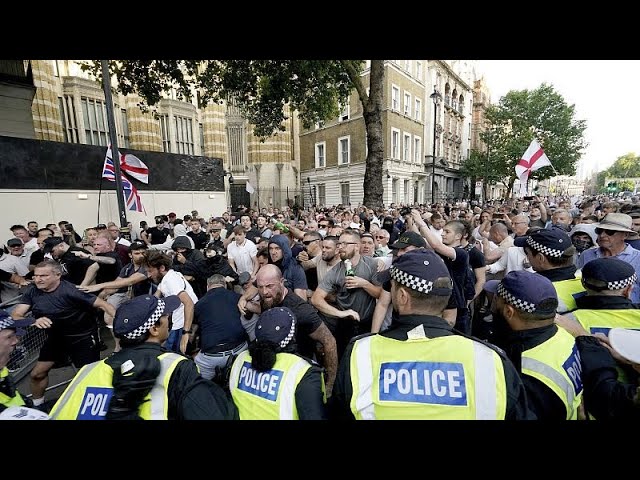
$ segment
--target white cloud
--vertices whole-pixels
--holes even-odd
[[[640,153],[640,136],[638,132],[638,113],[640,109],[640,89],[636,86],[640,75],[640,60],[495,60],[487,61],[477,61],[477,75],[484,75],[491,92],[491,99],[494,104],[510,90],[535,89],[543,83],[551,84],[567,103],[575,105],[575,118],[586,120],[587,126],[585,138],[589,145],[582,158],[585,173],[593,169],[602,170],[607,168],[619,157],[631,152]]]

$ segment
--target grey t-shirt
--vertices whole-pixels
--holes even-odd
[[[371,322],[376,303],[376,299],[368,294],[364,289],[360,288],[348,289],[344,286],[346,269],[343,262],[340,262],[329,270],[318,287],[327,292],[336,294],[336,301],[338,308],[344,311],[351,309],[359,313],[361,322]],[[376,278],[378,259],[371,257],[360,257],[358,264],[354,267],[355,275],[364,279],[377,286],[381,285]]]

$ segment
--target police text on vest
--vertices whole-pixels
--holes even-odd
[[[277,370],[270,370],[263,372],[259,372],[251,367],[250,363],[245,361],[240,372],[237,388],[239,389],[268,400],[276,401],[281,380],[284,372]]]
[[[77,418],[79,420],[104,420],[107,413],[109,405],[113,392],[112,388],[96,387],[87,387],[80,408]]]
[[[459,363],[425,362],[388,362],[381,365],[379,381],[379,395],[380,401],[394,401],[448,405],[467,405],[466,385],[463,365]]]

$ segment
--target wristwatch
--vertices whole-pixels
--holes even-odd
[[[183,329],[182,332],[184,334],[190,334],[193,332],[190,329],[188,330]]]

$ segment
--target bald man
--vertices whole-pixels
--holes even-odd
[[[310,359],[317,358],[327,371],[326,386],[327,396],[330,396],[336,376],[338,359],[335,339],[315,308],[310,304],[288,290],[284,285],[284,279],[280,270],[277,266],[271,264],[261,267],[256,276],[257,291],[260,297],[261,310],[264,311],[274,307],[287,307],[294,313],[298,322],[296,330],[297,353]],[[246,299],[243,306],[243,299],[252,298],[255,294],[255,288],[251,287],[239,301],[239,309],[244,314],[243,310],[246,305]],[[322,354],[316,356],[315,345],[318,341],[322,346]]]

